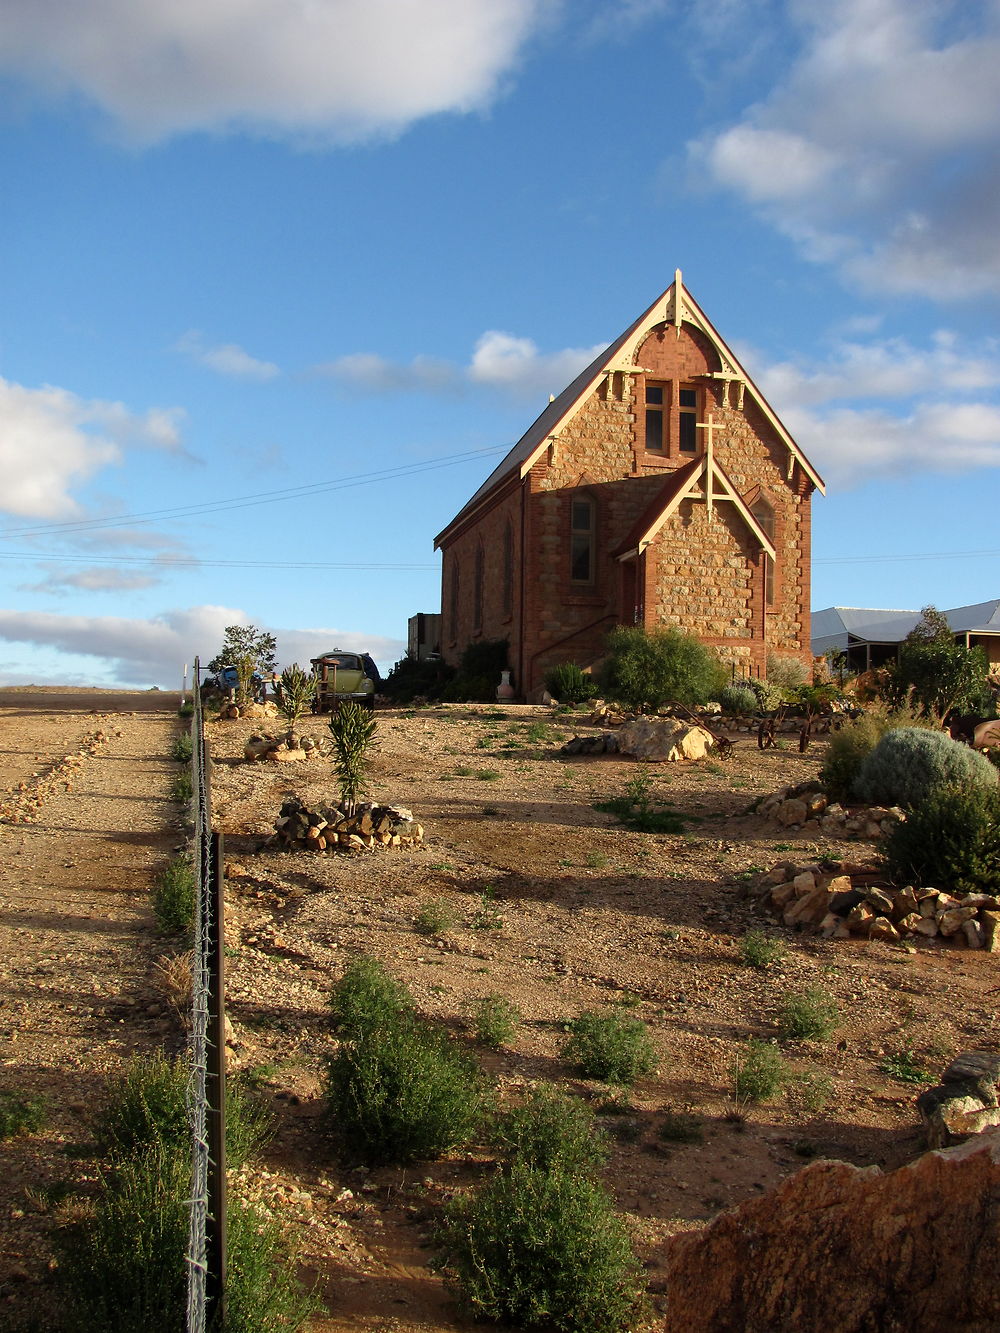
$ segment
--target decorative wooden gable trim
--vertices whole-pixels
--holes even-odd
[[[709,341],[719,358],[720,369],[706,374],[703,378],[723,382],[723,405],[730,406],[730,387],[736,386],[736,409],[742,411],[747,391],[772,426],[789,454],[788,477],[790,481],[796,461],[818,490],[825,494],[824,482],[779,419],[730,349],[684,287],[681,272],[678,268],[672,285],[609,350],[604,362],[591,367],[591,376],[551,425],[545,437],[521,463],[520,476],[524,477],[545,450],[569,424],[585,403],[606,379],[616,374],[638,375],[648,372],[634,362],[639,347],[651,329],[662,324],[673,324],[678,338],[683,324],[687,323],[700,330]]]
[[[677,510],[685,499],[704,502],[710,510],[715,503],[732,503],[759,545],[772,560],[776,559],[776,549],[722,468],[711,455],[705,455],[674,474],[657,500],[640,519],[622,546],[614,554],[620,563],[635,558],[647,548],[667,521]]]

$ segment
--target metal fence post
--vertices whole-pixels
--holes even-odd
[[[227,1248],[225,1128],[226,1055],[224,1019],[225,969],[223,888],[223,842],[221,834],[212,832],[209,861],[210,871],[206,892],[209,900],[209,929],[206,942],[206,959],[209,988],[208,1003],[206,1084],[209,1157],[208,1173],[207,1266],[206,1298],[209,1323],[224,1323],[226,1310]]]

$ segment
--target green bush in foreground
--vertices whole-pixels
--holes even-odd
[[[179,856],[172,859],[159,874],[155,887],[153,906],[159,928],[166,934],[190,933],[193,929],[196,903],[196,878],[193,866],[186,857]]]
[[[884,843],[883,852],[889,872],[898,883],[912,883],[943,888],[959,893],[974,892],[994,893],[1000,881],[1000,789],[995,788],[948,788],[934,794],[910,812],[906,820],[895,825]]]
[[[627,1087],[632,1085],[641,1076],[652,1073],[656,1067],[655,1053],[646,1024],[636,1017],[618,1008],[601,1012],[587,1010],[569,1024],[569,1035],[561,1051],[562,1057],[572,1062],[587,1077]]]
[[[190,1167],[188,1156],[156,1148],[120,1164],[107,1179],[91,1216],[57,1234],[56,1243],[60,1256],[59,1276],[67,1314],[66,1333],[151,1333],[182,1333],[186,1326],[186,1300]],[[275,1226],[231,1196],[228,1214],[229,1231],[228,1312],[224,1333],[274,1333],[278,1328],[292,1333],[300,1329],[317,1306],[287,1267],[287,1256]]]
[[[45,1122],[46,1116],[45,1101],[39,1097],[26,1097],[3,1088],[0,1092],[0,1141],[24,1133],[31,1133],[41,1129]]]
[[[606,698],[620,702],[632,711],[655,710],[668,701],[693,706],[703,703],[716,695],[726,682],[725,670],[716,655],[695,636],[674,628],[646,630],[641,627],[618,626],[607,637],[607,655],[601,669],[599,687]]]
[[[631,1328],[641,1315],[641,1271],[624,1228],[603,1188],[585,1176],[558,1170],[550,1171],[517,1160],[472,1196],[450,1206],[441,1235],[443,1258],[472,1317],[527,1327],[552,1328],[567,1333],[616,1333]]]
[[[187,1107],[188,1068],[185,1060],[173,1061],[159,1054],[133,1060],[120,1076],[109,1081],[107,1102],[97,1117],[96,1136],[103,1149],[117,1162],[158,1148],[168,1155],[186,1156],[190,1153],[191,1130]],[[228,1079],[226,1089],[226,1142],[227,1164],[234,1169],[254,1156],[271,1134],[271,1116],[248,1096],[235,1079]]]
[[[593,1112],[577,1098],[563,1095],[548,1087],[533,1089],[525,1103],[506,1112],[498,1119],[495,1129],[495,1139],[509,1156],[531,1167],[576,1172],[601,1165],[607,1158],[606,1136],[596,1123]]]
[[[784,1040],[826,1040],[835,1029],[839,1017],[836,1001],[830,993],[818,987],[810,987],[799,993],[787,995],[783,1001],[778,1019],[779,1036]]]
[[[365,1030],[352,1042],[346,1042],[327,1064],[326,1092],[330,1122],[348,1149],[370,1163],[405,1163],[417,1159],[433,1158],[472,1138],[482,1118],[483,1091],[481,1074],[473,1060],[430,1025],[405,1016]]]
[[[413,1013],[413,999],[404,984],[389,975],[378,961],[366,954],[354,958],[349,964],[334,989],[329,1002],[335,1027],[346,1039],[357,1039],[373,1028],[389,1024],[398,1024],[401,1019]]]

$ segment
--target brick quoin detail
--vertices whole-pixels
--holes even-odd
[[[543,413],[493,475],[435,542],[443,551],[443,653],[456,666],[466,645],[481,639],[507,639],[514,686],[522,699],[541,687],[547,668],[566,660],[593,667],[602,656],[607,632],[617,624],[672,626],[694,633],[742,674],[764,675],[769,651],[809,662],[811,495],[823,483],[687,292],[676,284]],[[583,495],[594,502],[592,582],[574,582],[571,576],[572,503]],[[711,461],[706,456],[706,431],[698,429],[695,453],[679,450],[679,387],[696,390],[698,423],[713,419]],[[765,562],[760,530],[747,515],[762,495],[774,512],[774,604],[765,607]],[[663,402],[664,448],[654,453],[646,448],[646,383],[658,389]],[[504,543],[508,526],[513,538],[513,588],[504,598]],[[477,625],[475,565],[479,542],[485,554],[481,620]],[[680,302],[684,316],[678,329],[670,302]],[[455,564],[459,570],[457,600],[452,597]]]

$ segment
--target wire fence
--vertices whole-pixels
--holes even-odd
[[[224,927],[222,903],[222,839],[211,827],[210,761],[204,734],[200,687],[200,663],[194,663],[192,735],[193,847],[196,893],[192,979],[192,1020],[188,1106],[192,1132],[192,1176],[187,1257],[186,1333],[206,1333],[207,1328],[221,1325],[225,1315],[226,1259],[224,962]]]

